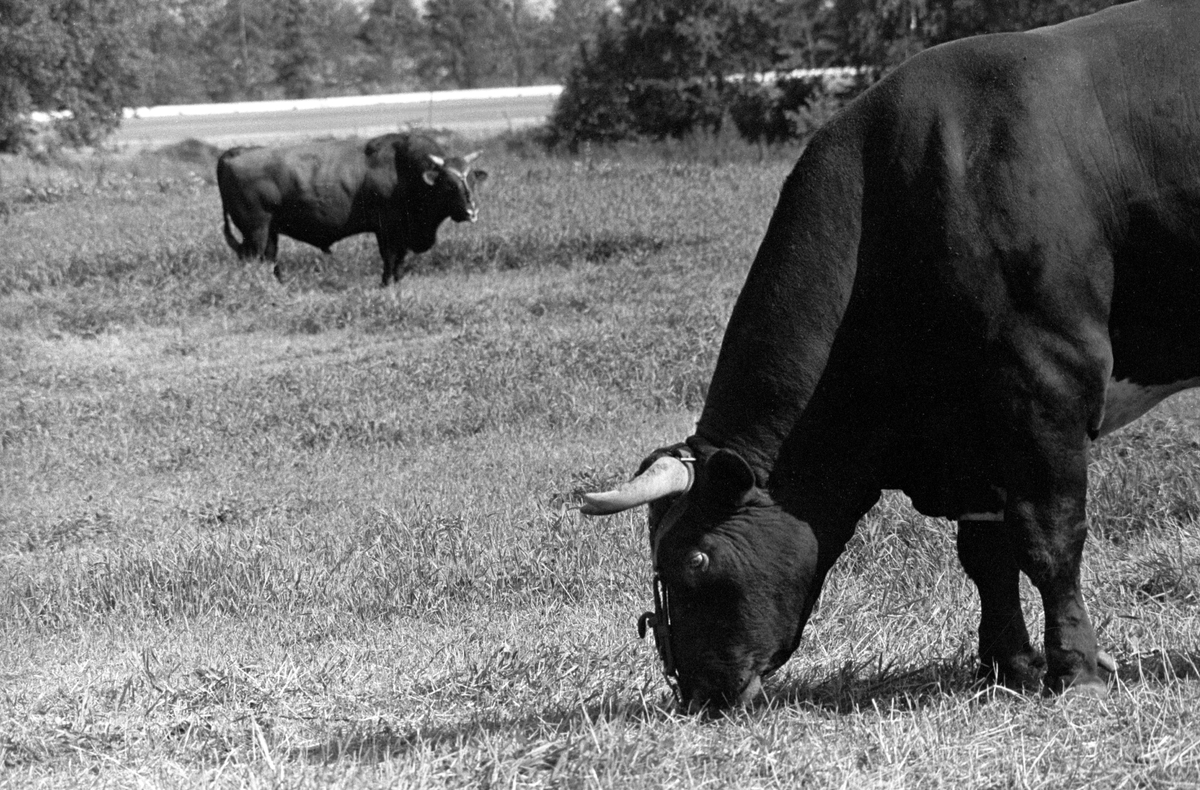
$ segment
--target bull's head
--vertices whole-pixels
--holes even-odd
[[[650,504],[650,537],[656,587],[656,612],[641,623],[651,622],[668,678],[676,680],[681,703],[690,710],[748,704],[761,694],[762,679],[781,665],[794,652],[820,586],[817,543],[810,525],[785,512],[756,481],[753,471],[741,456],[726,449],[697,454],[682,445],[650,455],[635,478],[613,491],[584,495],[584,515],[610,514],[643,504]]]
[[[478,215],[473,189],[487,179],[487,172],[479,169],[472,169],[471,164],[481,153],[474,152],[465,156],[445,158],[430,154],[428,157],[430,165],[423,173],[423,179],[434,191],[433,202],[443,211],[442,216],[448,216],[457,222],[476,222]]]

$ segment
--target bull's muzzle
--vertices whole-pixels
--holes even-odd
[[[761,675],[754,673],[738,694],[725,694],[706,690],[701,688],[685,691],[686,696],[681,702],[681,707],[690,714],[705,713],[714,713],[725,710],[748,707],[756,703],[764,695]]]

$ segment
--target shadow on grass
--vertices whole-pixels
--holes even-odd
[[[770,697],[770,707],[811,707],[838,714],[853,713],[863,709],[906,711],[919,709],[949,696],[980,691],[986,687],[977,677],[974,660],[955,658],[920,666],[898,667],[880,662],[857,664],[849,662],[826,676],[813,680],[797,680],[777,687]]]
[[[1169,683],[1181,680],[1200,680],[1200,651],[1187,651],[1163,649],[1122,657],[1117,672],[1118,681],[1127,685],[1155,683]]]
[[[1032,699],[1040,695],[1040,690],[1020,692],[996,686],[980,678],[974,658],[958,657],[924,666],[899,668],[890,666],[848,665],[814,682],[798,681],[779,687],[771,699],[770,706],[810,706],[841,714],[853,713],[863,709],[916,710],[949,696],[972,694],[981,702],[1002,698],[1026,696]],[[1200,680],[1200,651],[1167,650],[1163,649],[1119,657],[1116,682],[1128,686],[1154,683],[1163,684],[1186,680]]]
[[[438,726],[398,729],[385,722],[354,722],[335,732],[325,742],[294,750],[289,758],[324,764],[345,760],[368,763],[375,763],[405,755],[414,750],[440,750],[445,747],[460,747],[476,739],[490,740],[499,734],[520,743],[552,745],[558,735],[567,740],[574,739],[577,733],[587,731],[598,722],[651,722],[682,718],[684,714],[676,713],[668,697],[662,696],[662,705],[645,697],[641,700],[618,698],[617,694],[607,694],[602,701],[582,706],[557,707],[538,713],[509,718],[501,715],[486,715]]]
[[[413,260],[408,270],[417,273],[439,271],[486,272],[569,266],[583,262],[597,264],[626,260],[641,262],[675,245],[702,246],[711,240],[705,236],[690,236],[686,238],[670,238],[638,232],[624,233],[598,231],[554,239],[537,234],[523,234],[504,236],[494,234],[448,240],[425,255]]]
[[[351,723],[321,743],[294,751],[291,757],[317,763],[328,763],[346,759],[372,763],[403,756],[411,751],[460,747],[477,738],[489,740],[500,734],[518,743],[542,744],[550,760],[555,733],[568,740],[602,722],[649,723],[697,719],[678,711],[662,685],[627,692],[610,692],[600,701],[582,706],[556,707],[539,713],[516,717],[485,716],[429,728],[394,729],[384,722]],[[843,714],[863,709],[910,710],[933,704],[934,700],[978,688],[972,668],[961,662],[947,662],[914,668],[898,669],[889,666],[847,665],[815,683],[799,682],[774,687],[763,703],[745,711],[733,712],[728,718],[760,715],[763,711],[784,707],[814,707]],[[720,714],[700,718],[703,722],[717,724],[728,717]]]
[[[556,733],[568,740],[601,722],[648,723],[690,719],[689,715],[677,712],[667,695],[660,695],[660,702],[649,701],[644,688],[640,700],[626,694],[609,694],[599,703],[510,718],[490,716],[433,727],[400,730],[379,722],[352,724],[323,743],[294,751],[291,757],[317,763],[328,763],[346,759],[372,763],[405,755],[413,750],[460,746],[476,738],[503,735],[519,743],[538,744],[541,767],[554,768]],[[968,696],[977,704],[1023,696],[1036,700],[1037,692],[1021,693],[991,686],[978,678],[974,661],[957,658],[920,666],[900,668],[883,664],[848,664],[816,680],[793,680],[769,690],[766,701],[748,711],[731,714],[733,718],[784,708],[812,708],[841,716],[869,710],[905,713],[944,703],[947,699]],[[1118,682],[1128,685],[1200,679],[1200,651],[1157,651],[1126,657],[1118,671]],[[711,716],[706,720],[718,724],[725,716]]]

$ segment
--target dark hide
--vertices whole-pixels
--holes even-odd
[[[790,175],[727,328],[704,410],[689,444],[697,457],[695,485],[672,508],[652,507],[660,571],[672,604],[672,641],[683,699],[694,705],[738,702],[752,682],[790,657],[827,574],[861,518],[886,488],[903,490],[922,513],[960,521],[959,554],[981,597],[980,655],[987,674],[1010,685],[1103,691],[1105,676],[1080,589],[1089,444],[1200,377],[1200,2],[1141,0],[1056,27],[956,41],[919,54],[868,91],[817,134]],[[1030,646],[1018,598],[1018,572],[1026,573],[1040,592],[1046,616],[1045,659]]]
[[[438,226],[448,217],[457,222],[476,220],[473,187],[487,178],[486,171],[471,170],[468,159],[448,156],[434,140],[420,135],[388,134],[365,141],[318,142],[280,148],[233,148],[223,153],[217,163],[217,178],[223,206],[225,239],[242,259],[276,260],[280,233],[328,252],[332,244],[353,234],[375,233],[383,261],[382,285],[399,279],[406,252],[425,252],[435,244]],[[231,231],[230,220],[243,234],[240,242]],[[431,157],[443,159],[438,165]]]

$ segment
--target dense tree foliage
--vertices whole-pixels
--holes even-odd
[[[18,148],[29,136],[31,111],[68,111],[57,124],[69,143],[92,143],[118,124],[124,106],[265,99],[560,82],[581,37],[605,0],[562,0],[562,8],[531,6],[528,0],[349,0],[0,0],[0,151]]]
[[[640,136],[665,137],[718,129],[728,121],[750,139],[773,141],[807,134],[842,99],[923,48],[968,35],[1026,29],[1058,22],[1114,4],[1111,0],[754,0],[624,0],[597,37],[582,48],[566,77],[563,96],[551,121],[551,140],[573,147],[584,141],[608,141]],[[862,69],[857,79],[834,83],[816,76],[788,76],[766,80],[753,78],[768,72],[786,75],[800,69],[843,65]]]
[[[130,5],[122,0],[0,0],[0,151],[15,147],[31,133],[27,115],[33,110],[66,111],[70,114],[55,121],[61,135],[69,142],[80,144],[95,142],[119,123],[123,103],[134,95],[137,52],[131,47],[124,29]]]
[[[836,60],[847,65],[864,64],[886,70],[924,48],[963,37],[985,33],[1023,30],[1056,23],[1113,5],[1113,0],[937,0],[840,0],[828,8],[823,34],[828,37],[838,53]]]
[[[190,74],[191,85],[171,84],[176,94],[189,100],[217,101],[561,82],[568,59],[560,53],[573,50],[578,39],[566,41],[549,33],[556,23],[550,8],[536,15],[525,0],[166,0],[177,8],[157,15],[157,35],[145,38],[154,62],[185,62],[179,73]],[[174,101],[148,89],[165,81],[147,78],[141,83],[147,104]],[[582,0],[563,0],[578,5]]]
[[[730,123],[752,139],[775,140],[802,135],[829,102],[822,83],[809,79],[755,80],[752,75],[831,65],[865,66],[868,80],[924,47],[974,33],[1027,28],[1058,21],[1108,5],[1112,0],[47,0],[45,0],[0,0],[0,150],[15,148],[28,136],[30,111],[68,111],[56,122],[66,142],[93,143],[119,122],[122,106],[313,96],[563,82],[566,88],[552,123],[552,136],[573,146],[581,141],[681,135]]]
[[[424,21],[409,0],[373,0],[357,35],[364,50],[363,88],[369,91],[378,91],[386,89],[405,90],[420,88],[423,82],[422,72],[432,59],[432,45],[425,32]]]

